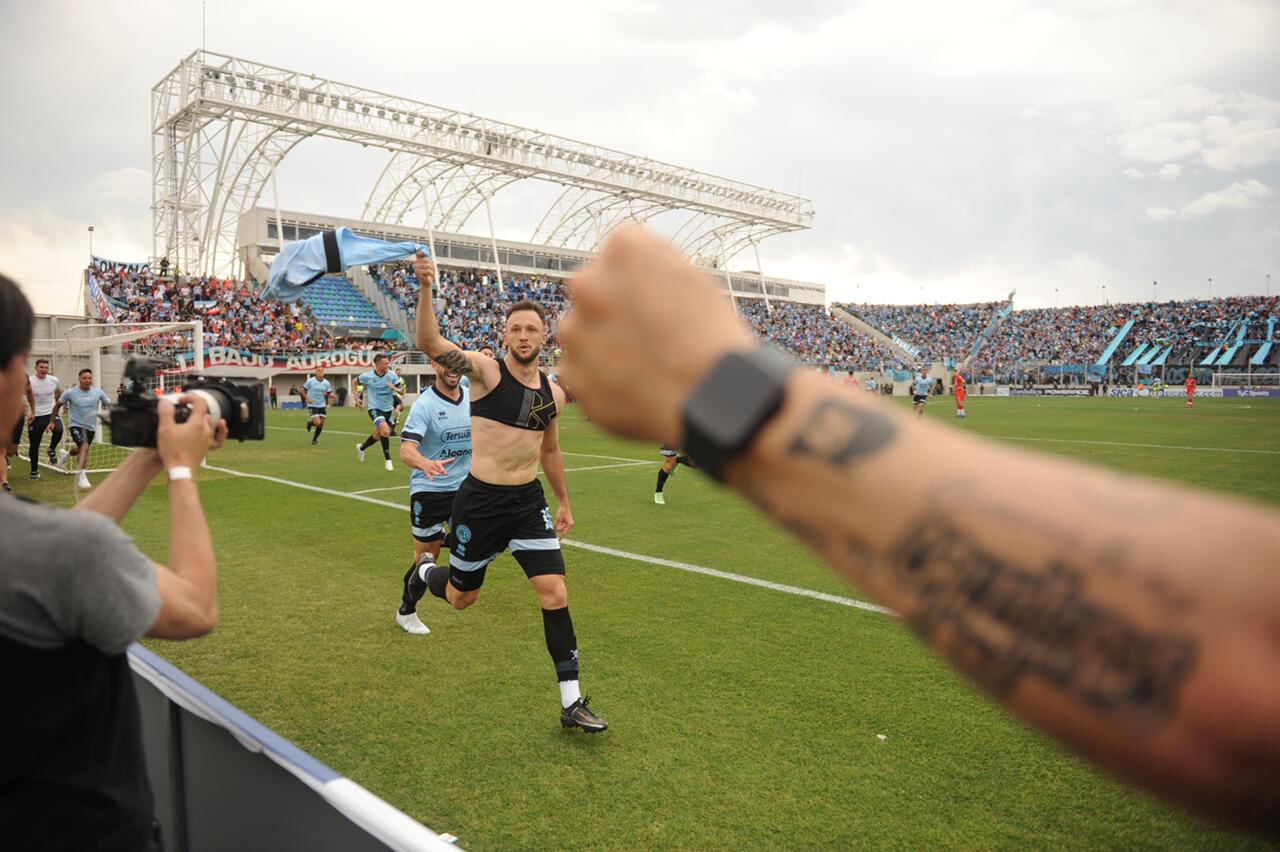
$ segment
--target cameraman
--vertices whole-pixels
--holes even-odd
[[[226,423],[211,426],[203,401],[192,398],[192,416],[183,425],[175,422],[173,401],[159,403],[158,449],[136,449],[96,492],[70,510],[34,504],[0,493],[0,670],[5,673],[7,698],[0,705],[0,837],[7,849],[158,849],[153,830],[153,801],[145,771],[139,712],[125,650],[143,636],[182,640],[208,634],[219,620],[213,546],[192,475],[207,452],[225,441]],[[33,310],[14,282],[0,275],[0,423],[11,424],[21,415],[26,384],[23,368],[32,342]],[[171,567],[154,564],[116,525],[160,471],[169,471]]]

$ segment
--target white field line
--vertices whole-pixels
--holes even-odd
[[[867,611],[890,615],[896,614],[890,609],[868,602],[778,583],[706,567],[629,552],[564,538],[562,544],[605,555],[694,573]],[[255,479],[337,497],[359,501],[402,511],[408,511],[408,506],[368,496],[362,493],[349,493],[265,475],[239,471],[209,464],[206,469],[243,478]]]
[[[990,435],[986,437],[997,440],[1050,443],[1060,443],[1138,448],[1209,452],[1264,454],[1280,455],[1280,450],[1240,448],[1208,447],[1152,444],[1148,443],[1136,443],[1041,437],[1023,437]]]

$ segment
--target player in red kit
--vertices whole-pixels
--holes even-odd
[[[1191,408],[1195,406],[1193,400],[1197,383],[1194,374],[1189,374],[1185,380],[1186,398],[1185,408]]]
[[[956,412],[955,416],[962,419],[966,417],[965,404],[965,398],[966,394],[964,377],[960,372],[956,372],[953,378],[953,384],[956,407]]]

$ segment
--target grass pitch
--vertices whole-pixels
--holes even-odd
[[[1116,784],[1011,718],[949,670],[892,616],[646,562],[566,546],[571,606],[583,655],[583,686],[612,729],[594,737],[560,730],[556,687],[535,598],[509,554],[494,562],[477,606],[460,614],[427,597],[419,610],[433,632],[425,638],[402,633],[392,620],[410,553],[405,467],[386,473],[376,447],[360,465],[353,448],[369,424],[360,411],[335,410],[319,447],[310,447],[300,412],[271,412],[267,443],[229,446],[210,460],[217,466],[384,501],[365,502],[260,479],[203,471],[200,486],[219,554],[222,622],[212,637],[189,643],[150,643],[151,647],[278,732],[435,830],[455,833],[466,848],[884,848],[1264,848],[1262,844],[1185,816]],[[968,418],[954,428],[1126,471],[1177,480],[1280,506],[1280,401],[1203,400],[1190,412],[1176,399],[971,399]],[[685,468],[668,481],[666,507],[652,504],[657,449],[604,437],[571,406],[561,425],[578,541],[850,598],[862,597],[739,499]],[[164,487],[156,484],[141,499],[125,526],[159,561],[168,557]],[[20,495],[70,503],[69,477],[28,484],[18,463],[12,480]],[[951,403],[931,404],[928,416],[952,420]]]

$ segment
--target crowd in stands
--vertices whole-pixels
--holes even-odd
[[[1270,332],[1280,350],[1280,297],[1230,297],[1217,299],[1012,310],[1008,302],[943,305],[836,305],[918,352],[912,359],[857,331],[819,305],[738,298],[738,309],[759,336],[792,353],[805,363],[842,370],[911,370],[915,364],[943,360],[963,362],[981,337],[981,347],[968,368],[975,379],[1017,380],[1036,365],[1093,365],[1099,359],[1120,329],[1131,320],[1135,323],[1116,354],[1116,364],[1141,343],[1174,347],[1168,364],[1191,362],[1239,331],[1239,322],[1248,321],[1246,336],[1255,341],[1268,334],[1267,318],[1278,318]],[[251,283],[197,276],[156,277],[144,263],[127,265],[98,261],[90,270],[120,323],[203,320],[206,346],[225,346],[260,352],[293,352],[312,349],[408,349],[409,341],[337,339],[323,331],[305,304],[262,301]],[[500,292],[494,273],[480,269],[442,269],[437,308],[443,334],[465,349],[501,345],[503,318],[510,303],[531,298],[546,306],[551,327],[546,351],[550,356],[558,350],[554,324],[567,305],[563,283],[549,278],[506,277]],[[418,284],[408,263],[368,268],[378,286],[413,318],[418,300]]]
[[[109,303],[116,323],[203,321],[205,346],[224,346],[260,352],[293,352],[333,347],[332,341],[316,324],[309,308],[298,302],[289,304],[257,298],[253,284],[227,279],[185,275],[174,278],[156,277],[149,269],[99,263],[89,270]]]
[[[1123,327],[1131,318],[1135,322],[1115,358],[1117,364],[1140,343],[1174,346],[1168,363],[1185,363],[1200,357],[1222,342],[1230,330],[1241,320],[1248,320],[1247,338],[1262,339],[1266,332],[1266,317],[1277,314],[1276,300],[1258,296],[1184,301],[1129,303],[1100,306],[1077,306],[1014,311],[984,345],[973,365],[975,373],[1004,381],[1016,377],[1020,367],[1038,364],[1094,365]]]
[[[553,352],[558,346],[555,324],[566,303],[565,291],[561,282],[545,278],[531,278],[521,275],[503,276],[503,290],[499,290],[495,273],[483,270],[441,268],[438,291],[437,316],[443,335],[464,349],[477,349],[484,345],[499,346],[505,312],[511,304],[524,299],[539,301],[546,309],[550,326],[546,351]],[[370,267],[370,273],[384,293],[396,300],[410,318],[415,318],[418,299],[418,283],[408,263]]]
[[[918,359],[928,362],[943,360],[962,361],[969,353],[977,339],[991,323],[997,311],[1008,303],[990,302],[971,304],[920,305],[836,305],[888,335],[905,342],[918,351]]]
[[[819,305],[774,301],[766,308],[764,300],[738,298],[738,310],[751,325],[758,336],[790,352],[807,364],[833,367],[837,370],[863,370],[900,367],[898,355],[869,337],[858,333],[846,323],[832,318],[825,307]]]

